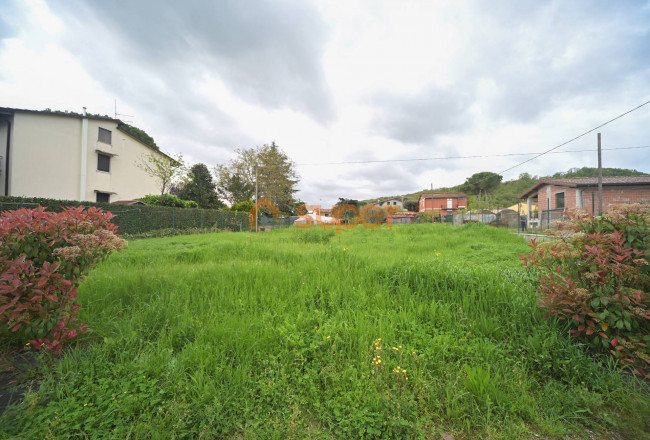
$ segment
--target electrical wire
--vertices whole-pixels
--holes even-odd
[[[586,152],[593,152],[598,150],[592,149],[583,149],[579,150],[553,151],[542,152],[510,153],[487,155],[452,156],[440,157],[419,158],[401,159],[374,160],[356,161],[331,162],[319,163],[308,163],[296,164],[296,166],[310,166],[333,165],[358,164],[384,163],[399,162],[429,161],[434,160],[447,160],[464,159],[483,158],[500,157],[519,156],[538,155],[537,157],[546,154],[560,154]],[[650,146],[639,146],[635,147],[602,148],[601,151],[612,150],[620,150],[639,149],[650,148]]]
[[[579,135],[556,146],[534,157],[517,164],[502,171],[498,174],[502,175],[504,173],[551,152],[561,147],[601,128],[641,108],[650,103],[650,99],[634,108],[631,109],[589,130]]]
[[[502,174],[533,160],[550,153],[557,149],[591,133],[641,108],[650,103],[649,100],[581,134],[541,153],[514,153],[490,155],[458,156],[431,158],[401,159],[379,160],[353,161],[322,163],[315,163],[297,164],[297,166],[320,165],[364,164],[369,163],[407,162],[412,161],[443,160],[460,159],[498,157],[516,156],[519,155],[535,155],[535,157],[526,160],[504,170],[497,174]],[[593,148],[589,150],[581,150],[561,152],[562,153],[593,151]],[[617,148],[620,149],[649,148],[645,146],[643,147],[637,147]],[[616,148],[610,148],[609,150],[613,150]]]

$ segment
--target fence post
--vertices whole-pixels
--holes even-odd
[[[547,208],[546,211],[546,229],[551,229],[551,210]]]
[[[200,211],[200,228],[202,229],[204,228],[203,217],[203,213],[204,215],[203,211]]]
[[[592,192],[592,217],[595,216],[595,192]]]
[[[172,208],[172,230],[175,230],[175,208]]]

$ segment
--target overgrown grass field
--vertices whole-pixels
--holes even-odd
[[[94,331],[78,339],[78,347],[48,367],[39,386],[0,418],[0,435],[21,438],[161,438],[248,439],[449,438],[464,439],[575,438],[646,438],[650,425],[649,386],[614,369],[607,361],[591,358],[568,335],[561,323],[543,320],[537,305],[534,277],[523,269],[517,255],[529,251],[523,239],[508,232],[479,225],[459,227],[426,224],[369,230],[361,227],[335,235],[333,229],[283,230],[258,234],[226,233],[133,241],[93,271],[80,288],[81,318]]]

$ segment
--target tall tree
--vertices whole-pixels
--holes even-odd
[[[217,192],[222,199],[226,200],[232,205],[236,203],[242,203],[253,198],[255,191],[254,184],[247,181],[238,174],[231,174],[230,170],[225,165],[218,165],[216,169],[219,185],[217,185]]]
[[[253,148],[236,150],[237,157],[226,165],[217,165],[216,172],[218,177],[217,184],[218,192],[227,200],[232,203],[248,200],[254,191],[257,176],[259,196],[268,198],[281,212],[293,212],[296,207],[296,201],[294,195],[297,191],[298,176],[295,170],[295,165],[288,157],[276,144],[272,144]]]
[[[157,179],[159,183],[161,195],[159,203],[163,203],[165,192],[169,190],[173,185],[186,180],[188,172],[187,167],[184,162],[182,154],[175,155],[171,159],[152,152],[141,157],[140,161],[136,165],[143,170],[150,176]]]
[[[499,186],[503,177],[501,175],[491,172],[479,172],[466,179],[465,183],[461,186],[463,191],[473,194],[477,194],[479,206],[480,208],[481,193],[487,199],[489,192],[490,192]]]
[[[202,163],[197,163],[190,170],[188,181],[183,186],[178,194],[180,198],[186,200],[192,200],[198,203],[200,208],[211,209],[215,209],[223,206],[223,204],[219,199],[215,190],[216,186],[206,165]]]

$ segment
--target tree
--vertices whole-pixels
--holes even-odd
[[[216,172],[218,177],[217,186],[218,192],[227,200],[232,203],[244,201],[250,198],[254,192],[257,174],[259,198],[266,197],[282,212],[295,212],[296,202],[294,195],[297,191],[298,176],[295,170],[295,165],[288,157],[276,144],[272,144],[253,148],[236,150],[237,157],[226,165],[217,165]]]
[[[249,200],[238,202],[233,203],[231,207],[232,212],[233,211],[246,212],[250,212],[253,208],[254,207],[254,203],[250,198]]]
[[[220,197],[226,200],[233,205],[236,203],[242,203],[252,199],[255,192],[254,183],[248,182],[238,174],[231,174],[230,170],[225,165],[218,165],[216,169],[219,184],[217,186],[217,191]]]
[[[479,207],[480,207],[481,192],[482,192],[487,200],[488,193],[498,187],[501,182],[503,177],[498,174],[490,172],[479,172],[466,179],[465,183],[461,186],[463,191],[473,194],[477,194]]]
[[[419,205],[418,201],[408,200],[410,201],[405,201],[403,205],[404,209],[408,211],[417,212],[419,211]]]
[[[175,183],[186,180],[188,172],[181,153],[171,158],[157,154],[153,152],[147,155],[143,155],[137,166],[142,169],[150,176],[156,178],[159,182],[161,194],[160,202],[164,201],[164,193]]]
[[[202,163],[197,163],[190,169],[189,180],[182,187],[179,194],[179,198],[186,200],[192,200],[198,203],[200,208],[209,209],[215,209],[223,206],[223,204],[219,199],[215,190],[216,186],[206,165]]]
[[[332,213],[333,217],[338,218],[348,223],[353,223],[356,217],[359,213],[360,204],[358,200],[355,199],[339,198],[339,201],[333,206]]]

